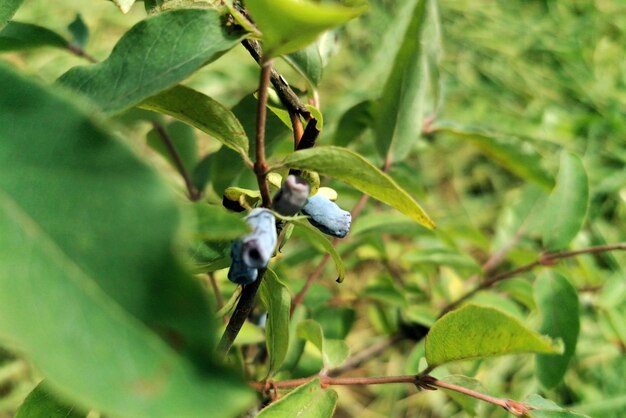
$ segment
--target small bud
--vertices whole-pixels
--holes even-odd
[[[318,193],[308,199],[301,212],[310,217],[309,222],[324,233],[340,238],[344,237],[349,233],[351,222],[351,214],[343,210],[333,202]]]
[[[242,285],[247,285],[253,283],[257,278],[258,273],[256,268],[250,268],[243,262],[242,255],[242,241],[238,239],[232,242],[231,247],[231,263],[227,278],[232,282]]]
[[[252,227],[253,232],[242,238],[242,259],[247,266],[253,268],[262,268],[266,267],[275,249],[277,241],[276,220],[274,216],[270,210],[261,208],[254,208],[245,219],[248,224]]]
[[[292,216],[299,212],[306,203],[310,188],[308,183],[299,177],[293,175],[289,175],[280,189],[274,197],[272,205],[273,209],[280,214],[286,216]]]

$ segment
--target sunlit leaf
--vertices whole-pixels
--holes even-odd
[[[283,284],[272,270],[268,269],[265,274],[260,287],[260,296],[268,316],[266,324],[266,343],[268,352],[270,359],[270,375],[278,371],[285,359],[289,345],[289,325],[291,297],[287,287]]]
[[[336,407],[338,396],[334,389],[321,389],[319,379],[314,379],[309,382],[299,387],[261,411],[256,418],[284,418],[288,417],[309,418],[332,418]]]
[[[337,271],[337,282],[343,282],[345,275],[345,267],[343,262],[332,243],[325,235],[316,228],[312,226],[307,222],[299,221],[293,221],[293,224],[305,235],[310,238],[309,241],[316,243],[323,248],[323,250],[329,254],[333,260]]]
[[[47,390],[44,381],[38,384],[28,395],[16,413],[15,418],[84,418],[86,414],[75,407],[65,403]]]
[[[323,361],[326,368],[336,367],[343,363],[349,354],[350,350],[347,344],[344,340],[332,339],[325,338],[321,325],[313,320],[308,319],[303,321],[299,324],[297,333],[299,337],[311,342],[314,346],[318,348],[322,355]]]
[[[128,13],[135,2],[135,0],[110,0],[124,13]]]
[[[591,418],[585,415],[565,410],[552,401],[545,399],[539,395],[533,394],[526,398],[523,402],[534,408],[524,417],[531,418]]]
[[[550,340],[528,329],[518,320],[495,309],[468,304],[461,308],[445,315],[434,324],[426,338],[426,358],[430,366],[436,366],[454,361],[488,357],[509,354],[534,352],[539,353],[557,353],[561,351]]]
[[[0,29],[2,29],[11,19],[23,2],[23,0],[3,0],[0,4]]]

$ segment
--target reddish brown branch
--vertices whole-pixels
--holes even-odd
[[[257,116],[256,145],[256,160],[254,165],[254,169],[262,199],[262,206],[267,208],[271,207],[271,198],[268,185],[266,179],[268,167],[265,157],[265,130],[267,111],[267,104],[268,90],[271,68],[271,62],[265,62],[262,67],[259,86]]]

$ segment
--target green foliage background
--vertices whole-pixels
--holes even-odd
[[[405,160],[393,165],[389,174],[419,201],[437,225],[437,232],[429,232],[395,211],[372,201],[354,225],[350,237],[337,246],[347,269],[345,283],[336,285],[334,266],[329,265],[304,301],[311,318],[321,323],[326,340],[345,340],[353,354],[387,337],[403,336],[392,348],[353,371],[357,376],[412,374],[424,369],[425,343],[422,337],[441,309],[476,285],[482,264],[504,248],[506,252],[498,271],[506,271],[536,259],[542,251],[547,202],[553,180],[558,178],[562,150],[580,155],[589,180],[589,203],[585,223],[570,245],[571,249],[626,241],[626,16],[626,9],[620,0],[570,1],[495,1],[443,0],[438,2],[439,23],[430,20],[426,29],[427,83],[423,112],[429,124]],[[535,357],[527,354],[447,364],[437,369],[434,376],[461,375],[476,379],[487,393],[520,400],[536,392],[560,405],[594,417],[620,417],[626,409],[626,280],[626,254],[619,252],[566,259],[550,269],[577,289],[580,315],[580,335],[564,381],[546,390],[535,372]],[[384,163],[375,146],[375,131],[360,132],[358,118],[343,116],[352,106],[380,96],[409,17],[406,2],[371,0],[369,12],[323,38],[328,55],[318,91],[325,127],[319,143],[343,145],[368,157],[378,167]],[[507,414],[492,405],[447,397],[442,391],[423,393],[404,385],[339,389],[337,417],[469,416],[499,417]],[[142,6],[137,4],[125,16],[109,2],[77,0],[54,1],[30,0],[15,15],[17,21],[36,23],[71,38],[66,28],[79,12],[91,31],[85,49],[99,60],[105,59],[118,39],[135,23],[146,17]],[[538,268],[474,296],[471,301],[503,310],[530,328],[546,332],[545,309],[561,301],[541,299],[548,280]],[[195,74],[185,83],[231,108],[257,88],[259,68],[240,46]],[[11,416],[41,375],[8,346],[0,352],[0,417]],[[85,64],[84,60],[52,46],[3,54],[0,58],[31,76],[49,84],[72,66]],[[292,294],[298,291],[324,254],[297,231],[274,269]],[[144,144],[151,127],[127,114],[114,118],[115,128],[126,143],[159,169],[177,177],[161,157]],[[301,361],[285,378],[307,376],[319,371],[323,357],[308,343]],[[360,197],[359,192],[333,180],[342,207],[351,208]],[[215,189],[232,184],[254,188],[254,179],[243,174],[234,182],[230,176],[213,173]],[[278,69],[298,90],[310,89],[308,82],[284,62],[277,62]],[[200,155],[220,151],[220,144],[196,129]],[[221,269],[216,275],[226,299],[236,291]],[[250,342],[263,341],[263,334],[252,324],[241,337]],[[276,156],[288,152],[291,144],[285,140],[274,147]],[[208,190],[209,200],[218,201],[222,190]],[[291,347],[284,362],[295,361]],[[570,326],[562,317],[557,330]]]

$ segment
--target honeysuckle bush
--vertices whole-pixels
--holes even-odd
[[[424,0],[319,2],[289,0],[207,1],[179,0],[45,1],[0,0],[0,416],[207,417],[453,416],[620,417],[626,407],[626,365],[625,198],[626,194],[623,56],[625,18],[621,2],[481,2]],[[286,202],[291,190],[310,195]],[[251,262],[250,242],[262,247]]]

